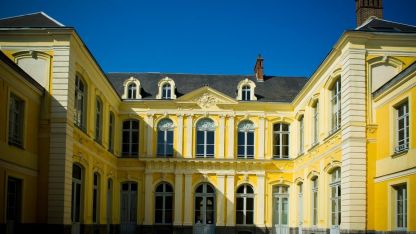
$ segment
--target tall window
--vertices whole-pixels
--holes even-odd
[[[396,202],[395,206],[396,210],[396,228],[399,230],[406,230],[407,228],[407,187],[405,183],[401,185],[393,187],[395,188],[396,196]]]
[[[214,122],[210,119],[202,119],[198,121],[196,128],[197,133],[196,146],[196,156],[199,157],[214,157],[214,151],[215,145],[214,140],[215,130],[215,126]]]
[[[336,168],[336,169],[332,171],[331,176],[330,191],[331,189],[331,223],[333,227],[338,227],[341,223],[341,170],[340,168]]]
[[[319,139],[318,140],[319,134],[319,101],[316,101],[315,105],[313,107],[313,129],[312,133],[313,135],[312,137],[313,141],[313,145],[316,145],[318,143]]]
[[[100,181],[100,177],[98,173],[94,173],[93,195],[93,202],[92,200],[93,206],[93,223],[99,223],[99,219],[100,197],[100,185],[99,187]]]
[[[128,89],[127,92],[128,90],[127,97],[129,99],[136,99],[137,95],[136,96],[137,92],[137,87],[135,83],[132,83],[128,85]]]
[[[115,121],[115,117],[113,112],[110,112],[109,117],[109,137],[108,142],[109,140],[108,147],[109,151],[112,152],[113,152],[114,148],[114,137]]]
[[[254,158],[254,131],[255,127],[253,123],[250,121],[242,121],[238,126],[238,158],[250,158],[250,159]]]
[[[396,107],[397,115],[397,138],[395,150],[396,153],[404,151],[408,149],[409,145],[409,112],[408,103],[406,100],[406,102]]]
[[[171,85],[168,83],[167,83],[163,85],[162,90],[162,99],[171,99]]]
[[[331,108],[332,112],[331,117],[332,124],[330,134],[334,133],[335,132],[340,128],[341,122],[341,81],[339,77],[335,82],[331,90]]]
[[[155,193],[155,223],[158,224],[172,224],[173,204],[173,191],[172,186],[167,183],[161,183],[161,184],[157,186]]]
[[[241,185],[237,190],[236,199],[236,223],[239,224],[245,225],[249,224],[253,224],[254,208],[254,192],[251,186],[246,184],[245,185]]]
[[[102,131],[103,113],[103,105],[101,100],[98,96],[96,99],[96,109],[95,128],[95,139],[96,141],[101,143],[102,139]]]
[[[318,223],[318,177],[314,176],[311,181],[312,183],[312,225],[316,226]]]
[[[25,104],[24,101],[17,96],[13,94],[10,95],[9,114],[9,130],[8,141],[10,145],[15,145],[21,147],[23,146],[23,139],[24,117],[24,108]]]
[[[242,88],[242,100],[245,101],[250,101],[251,99],[251,87],[248,85],[244,85]]]
[[[169,119],[162,119],[158,124],[157,148],[157,155],[160,156],[170,157],[173,156],[173,141],[174,133],[173,131],[174,127],[173,122]]]
[[[139,123],[137,120],[127,120],[123,122],[122,143],[122,155],[125,156],[136,156],[138,155],[138,151]]]
[[[304,116],[302,115],[299,119],[299,154],[302,154],[304,151]]]
[[[75,99],[74,104],[75,114],[74,121],[75,125],[76,125],[82,129],[86,130],[86,110],[87,100],[86,102],[87,96],[87,91],[86,86],[82,78],[77,75],[76,77],[75,84]]]
[[[288,158],[289,156],[289,125],[281,123],[277,123],[279,124],[274,124],[273,129],[273,135],[274,133],[273,140],[273,157],[276,158]]]

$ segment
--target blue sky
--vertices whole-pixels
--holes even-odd
[[[85,0],[21,0],[17,1],[3,0],[0,9],[0,18],[40,11],[44,12],[66,25],[74,26],[105,72],[160,72],[214,74],[252,74],[253,68],[257,55],[261,53],[265,60],[264,65],[266,75],[309,76],[313,73],[345,30],[355,28],[355,7],[354,0],[301,0],[297,1],[269,0],[159,0],[123,0],[117,1],[103,0],[99,1]],[[384,0],[384,19],[416,25],[416,0]]]

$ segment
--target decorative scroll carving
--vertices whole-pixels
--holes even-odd
[[[198,104],[198,105],[204,108],[208,108],[215,105],[220,101],[209,93],[204,93],[203,95],[193,100]]]

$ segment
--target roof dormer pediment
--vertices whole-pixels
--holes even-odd
[[[205,86],[207,87],[202,87],[184,95],[177,99],[176,100],[177,103],[195,104],[199,106],[200,108],[205,109],[217,108],[217,105],[238,104],[236,103],[239,103],[232,98],[212,88]]]

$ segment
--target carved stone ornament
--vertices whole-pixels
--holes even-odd
[[[204,108],[208,108],[217,104],[219,101],[218,99],[208,93],[204,93],[203,95],[193,100],[198,104],[198,105]]]

